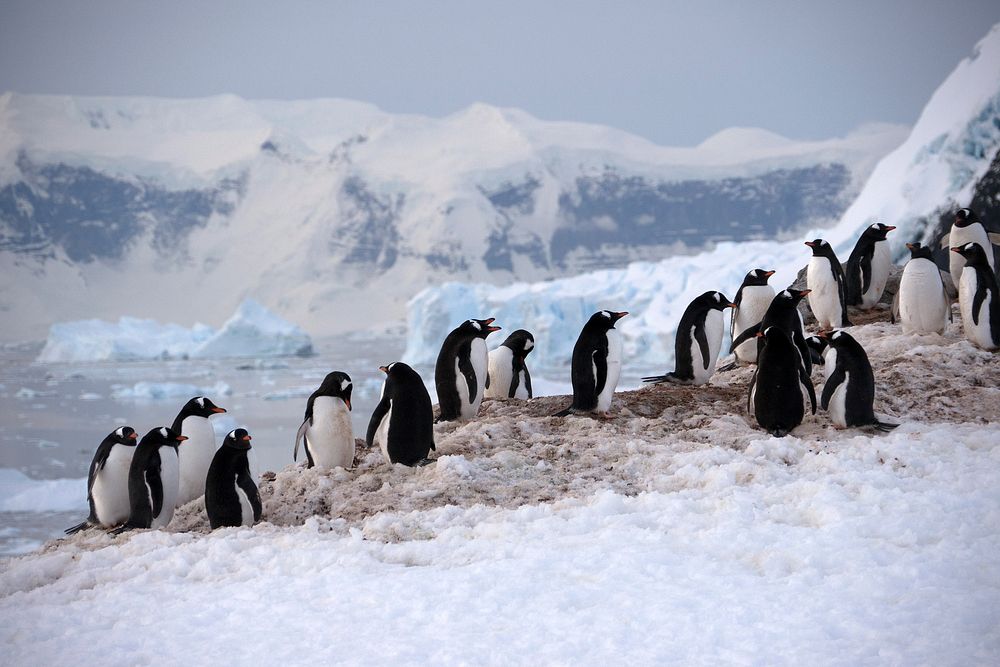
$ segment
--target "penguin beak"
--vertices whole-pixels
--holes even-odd
[[[813,248],[815,247],[815,243],[811,241],[807,241],[806,240],[805,245],[810,247]]]
[[[616,322],[618,320],[629,314],[626,310],[621,312],[613,312],[612,314]]]
[[[252,439],[250,435],[249,434],[247,435],[242,437],[241,440],[247,442],[251,441]]]
[[[387,374],[389,369],[388,368],[387,366],[381,366],[380,365],[379,370]]]
[[[211,409],[213,413],[226,413],[227,411],[226,409],[219,407],[215,407]]]
[[[911,243],[906,243],[905,246],[907,249],[912,251],[914,247],[915,246]]]
[[[952,252],[961,253],[961,247],[951,247],[950,249]]]
[[[821,331],[816,335],[821,339],[826,340],[829,336],[830,332],[825,331]]]
[[[896,226],[891,226],[891,225],[886,227],[886,232],[890,232],[896,229]]]
[[[179,435],[175,438],[178,442],[182,442],[188,439],[188,437],[187,436]]]
[[[811,293],[811,289],[805,289],[807,290],[803,290],[801,293],[803,297]]]
[[[502,330],[501,329],[501,327],[497,326],[487,326],[487,331],[491,332],[490,333],[494,332]]]
[[[495,318],[491,317],[486,319],[485,318],[484,322],[487,326],[488,325],[492,324],[495,320]]]
[[[762,332],[758,332],[755,336],[756,338],[760,338],[764,337],[764,333]]]
[[[137,439],[137,433],[133,432],[128,436],[129,438],[134,440]]]
[[[765,277],[768,278],[775,274],[776,271],[774,270],[769,270],[771,271],[766,271],[764,274]]]
[[[727,307],[732,308],[737,308],[738,306],[738,304],[734,303],[731,303],[727,304]]]
[[[343,399],[349,411],[352,411],[352,406],[350,398],[345,398]]]

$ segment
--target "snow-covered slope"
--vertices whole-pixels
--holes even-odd
[[[766,238],[808,223],[830,223],[847,207],[878,160],[905,137],[905,128],[873,124],[839,139],[797,143],[757,129],[729,129],[693,148],[665,148],[609,127],[538,120],[520,111],[477,104],[441,119],[387,114],[367,104],[343,100],[298,102],[250,101],[230,96],[191,100],[0,95],[0,306],[10,323],[0,333],[5,338],[41,337],[53,321],[127,315],[190,324],[200,320],[214,326],[247,295],[318,335],[403,319],[405,301],[423,287],[447,280],[477,280],[500,284],[568,275],[587,269],[624,266],[631,260],[654,259],[726,239]]]
[[[802,240],[823,236],[832,243],[844,263],[863,227],[876,220],[899,227],[890,237],[897,249],[913,239],[935,242],[926,226],[939,209],[966,205],[1000,150],[1000,29],[998,25],[977,45],[972,56],[962,62],[933,95],[907,140],[879,163],[857,199],[833,228],[802,231],[800,239],[783,243],[726,243],[708,252],[551,281],[515,284],[502,288],[481,284],[449,284],[424,290],[409,301],[407,360],[432,364],[447,332],[466,317],[496,316],[501,327],[530,329],[535,335],[539,362],[550,365],[568,364],[577,335],[589,315],[602,307],[632,312],[620,325],[630,362],[644,368],[672,366],[674,329],[689,301],[706,290],[720,290],[732,298],[748,270],[759,268],[778,270],[770,283],[779,289],[791,283],[810,255]],[[988,199],[1000,199],[1000,191],[983,195]],[[773,146],[765,135],[755,143]]]

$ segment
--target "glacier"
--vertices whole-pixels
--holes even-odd
[[[149,319],[123,317],[116,323],[93,319],[55,324],[51,326],[45,345],[35,360],[41,363],[107,361],[132,361],[152,359],[299,356],[306,356],[314,353],[311,338],[297,326],[272,313],[253,299],[245,299],[218,331],[201,323],[189,328],[170,323],[165,324]]]
[[[789,286],[810,255],[800,240],[775,243],[720,243],[711,251],[649,263],[633,263],[622,269],[603,270],[568,278],[498,287],[489,284],[452,282],[422,290],[407,303],[407,343],[404,361],[433,364],[445,335],[464,318],[494,316],[505,329],[525,328],[535,334],[538,367],[568,367],[578,333],[590,314],[602,308],[631,312],[619,325],[628,364],[643,370],[672,370],[674,333],[684,309],[695,296],[707,290],[719,290],[733,298],[747,271],[757,268],[777,270],[770,282],[777,290]],[[855,201],[833,227],[802,231],[801,240],[822,237],[830,242],[844,262],[862,229],[876,220],[898,227],[889,238],[898,257],[907,241],[921,240],[930,244],[928,221],[943,207],[965,206],[1000,148],[1000,24],[976,45],[973,55],[959,64],[932,96],[906,141],[880,161]],[[504,340],[500,331],[489,340],[494,347]]]

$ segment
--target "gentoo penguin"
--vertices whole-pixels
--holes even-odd
[[[941,248],[961,247],[969,243],[975,243],[983,249],[989,267],[995,271],[995,262],[992,244],[1000,244],[1000,234],[987,232],[985,227],[974,211],[969,208],[961,208],[956,213],[955,220],[948,234],[944,235],[941,240]],[[958,289],[965,263],[964,257],[957,253],[949,253],[949,267],[954,285]]]
[[[225,438],[222,445],[215,454],[207,474],[205,494],[205,505],[211,528],[230,526],[251,526],[261,519],[262,505],[257,486],[249,469],[248,452],[251,448],[251,437],[245,429],[239,428],[230,432]]]
[[[526,357],[534,347],[534,339],[531,333],[520,328],[507,337],[503,344],[489,353],[489,364],[485,394],[489,398],[510,398],[527,399],[532,398],[531,377],[525,362]]]
[[[171,425],[171,430],[178,434],[182,434],[189,440],[180,451],[180,484],[176,499],[178,507],[204,495],[206,473],[216,450],[216,443],[214,430],[208,418],[214,414],[227,412],[224,408],[218,407],[208,398],[200,396],[191,399],[183,406]]]
[[[822,239],[804,242],[811,248],[813,253],[807,268],[807,286],[810,291],[809,305],[821,328],[827,330],[840,327],[850,326],[847,313],[845,276],[841,265],[829,243]]]
[[[869,309],[877,304],[883,293],[892,265],[891,251],[887,240],[887,234],[896,228],[878,222],[866,228],[858,240],[848,259],[845,276],[846,284],[847,304]]]
[[[130,509],[128,521],[121,527],[112,533],[117,534],[129,529],[140,528],[164,528],[172,518],[176,504],[179,480],[178,445],[188,438],[167,427],[159,427],[151,430],[141,439],[135,450],[129,473],[128,486]]]
[[[872,426],[886,432],[899,425],[879,421],[874,414],[873,407],[875,388],[873,372],[866,351],[853,337],[842,331],[821,334],[828,339],[829,346],[825,354],[825,366],[826,380],[821,397],[821,407],[828,412],[833,423],[840,428],[859,426]]]
[[[658,383],[667,382],[700,385],[707,383],[714,372],[721,347],[724,330],[723,310],[735,306],[722,292],[708,291],[695,298],[687,307],[683,313],[675,335],[675,370],[664,375],[643,378],[644,382]]]
[[[810,294],[810,290],[797,290],[789,288],[778,293],[768,307],[761,322],[744,330],[732,343],[731,350],[772,326],[777,326],[785,332],[799,351],[803,367],[807,376],[811,375],[812,367],[812,357],[807,344],[801,315],[798,309],[798,305],[804,297]],[[764,341],[758,337],[758,353]]]
[[[800,353],[786,332],[781,327],[771,326],[758,336],[762,342],[758,356],[758,365],[749,387],[747,410],[753,414],[758,424],[765,430],[777,437],[783,437],[802,422],[805,414],[804,399],[808,397],[813,415],[816,411],[816,396],[811,380],[800,362]]]
[[[297,433],[292,458],[296,461],[300,440],[305,439],[305,449],[309,468],[331,469],[337,467],[348,469],[352,467],[355,454],[355,444],[350,413],[351,407],[352,380],[345,372],[333,371],[326,376],[320,386],[308,399],[303,422]]]
[[[893,302],[891,321],[895,323],[897,319],[901,322],[903,333],[944,333],[951,314],[950,302],[947,296],[940,271],[932,258],[931,248],[924,247],[919,243],[906,243],[907,248],[911,251],[911,257],[904,267],[900,281],[899,288]]]
[[[1000,348],[1000,287],[996,276],[989,264],[981,246],[971,242],[961,247],[952,248],[953,254],[960,254],[965,260],[959,284],[959,299],[963,328],[966,338],[975,345],[987,350],[995,350]]]
[[[484,394],[488,364],[488,354],[485,339],[492,332],[499,331],[501,327],[491,326],[495,318],[488,318],[484,320],[471,319],[464,322],[446,337],[437,359],[435,370],[435,381],[440,409],[439,421],[449,421],[472,418],[477,414]]]
[[[735,297],[731,320],[730,338],[734,339],[749,327],[760,322],[775,295],[775,290],[768,284],[768,280],[776,271],[766,271],[758,268],[747,273]],[[757,357],[757,341],[750,340],[736,347],[734,351],[737,359],[746,363],[756,363]]]
[[[811,361],[814,366],[820,366],[824,365],[824,352],[827,346],[827,339],[817,336],[810,336],[805,339],[806,345],[809,350]]]
[[[629,313],[603,310],[593,314],[583,328],[574,346],[571,365],[571,379],[573,390],[573,400],[571,406],[553,416],[565,416],[572,412],[596,412],[607,416],[620,374],[622,361],[622,340],[614,324]]]
[[[388,461],[409,466],[424,465],[433,462],[427,458],[429,451],[435,449],[433,429],[433,411],[429,395],[419,374],[402,361],[379,367],[387,376],[382,388],[381,398],[372,415],[366,435],[366,444],[370,448],[376,441]]]
[[[93,526],[99,526],[107,528],[116,526],[128,519],[130,510],[128,491],[128,482],[129,470],[135,449],[137,434],[130,426],[123,426],[110,433],[99,445],[91,464],[88,477],[88,498],[90,513],[86,520],[64,531],[68,535]]]

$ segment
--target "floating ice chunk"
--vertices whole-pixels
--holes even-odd
[[[307,356],[313,353],[311,338],[299,327],[272,313],[259,303],[251,299],[246,299],[221,329],[197,348],[192,356],[206,358],[235,357],[286,356]]]
[[[32,479],[15,469],[0,469],[0,512],[56,512],[80,510],[85,512],[87,505],[87,479],[64,479],[40,480]]]
[[[185,383],[165,382],[139,382],[130,387],[124,386],[117,386],[113,388],[112,397],[121,400],[154,400],[178,398],[188,399],[194,396],[228,396],[232,394],[232,389],[227,383],[220,381],[211,386],[199,386]]]

